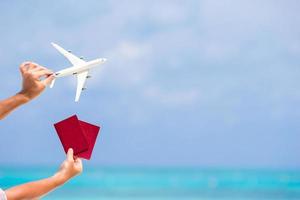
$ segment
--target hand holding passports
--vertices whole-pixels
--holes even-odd
[[[74,152],[74,155],[88,160],[92,157],[91,156],[98,134],[99,130],[100,132],[100,127],[83,121],[79,120],[76,115],[74,115],[62,121],[61,121],[54,124],[54,126],[56,130],[65,152],[67,153],[68,149],[72,148]]]

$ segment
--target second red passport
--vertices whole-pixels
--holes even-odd
[[[76,115],[73,115],[73,116],[54,124],[54,126],[56,130],[65,152],[67,153],[68,149],[71,148],[74,150],[74,155],[83,158],[90,160],[92,153],[98,134],[100,130],[100,127],[80,120],[79,121]]]

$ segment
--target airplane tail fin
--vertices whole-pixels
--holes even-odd
[[[55,81],[55,79],[53,79],[50,85],[50,88],[53,88]]]

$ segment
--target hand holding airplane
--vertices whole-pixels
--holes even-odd
[[[67,51],[58,45],[54,43],[51,43],[54,47],[70,61],[73,66],[70,67],[59,71],[55,73],[55,78],[52,82],[50,86],[51,89],[54,85],[55,81],[56,78],[65,77],[63,76],[76,75],[77,77],[77,89],[76,91],[75,102],[78,102],[82,91],[83,90],[85,89],[84,84],[85,86],[86,79],[92,77],[88,75],[90,69],[94,67],[96,67],[106,62],[106,58],[100,58],[90,61],[87,62],[80,58],[74,55],[69,51]]]

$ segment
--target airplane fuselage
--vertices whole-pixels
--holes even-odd
[[[69,51],[67,51],[58,45],[54,43],[51,43],[55,49],[56,49],[68,59],[72,64],[73,65],[68,68],[55,72],[55,78],[54,78],[49,86],[51,88],[53,87],[56,79],[62,77],[75,75],[75,76],[77,80],[77,87],[76,91],[75,102],[79,101],[80,96],[82,91],[86,89],[85,84],[87,78],[91,78],[91,76],[89,76],[90,70],[90,69],[98,66],[106,62],[106,58],[100,58],[90,61],[87,62],[76,56]]]
[[[57,78],[66,76],[71,75],[76,75],[76,74],[90,69],[94,67],[98,66],[102,64],[107,60],[103,58],[98,58],[100,59],[97,59],[87,62],[74,66],[72,66],[68,68],[61,70],[55,73],[55,77]]]

